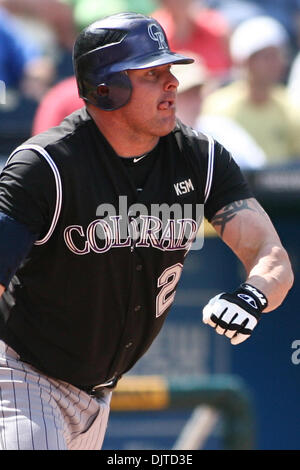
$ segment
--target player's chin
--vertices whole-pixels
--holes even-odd
[[[176,124],[176,118],[175,113],[169,113],[169,115],[161,116],[160,117],[159,122],[159,126],[157,127],[158,131],[158,135],[162,137],[170,133],[174,128]]]

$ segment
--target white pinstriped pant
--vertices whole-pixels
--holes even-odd
[[[102,397],[96,399],[74,386],[59,380],[49,378],[28,364],[19,360],[17,353],[0,340],[0,450],[100,450],[102,446],[108,421],[111,395],[111,391],[105,390]]]

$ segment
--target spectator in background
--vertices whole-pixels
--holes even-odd
[[[268,16],[277,20],[286,30],[293,45],[297,42],[297,38],[299,34],[300,14],[300,0],[207,0],[207,4],[211,7],[216,9],[223,14],[233,29],[241,22],[256,16]]]
[[[265,13],[261,5],[258,5],[251,0],[206,0],[207,5],[221,13],[228,23],[232,31],[242,22],[256,16],[261,16],[265,14]]]
[[[35,19],[39,22],[48,25],[54,32],[58,42],[61,46],[71,50],[76,36],[76,30],[73,15],[73,9],[62,0],[0,0],[0,5],[4,7],[13,14],[24,18]]]
[[[84,0],[61,0],[73,8],[73,14],[75,23],[78,30],[81,30],[93,22],[102,17],[114,14],[120,12],[130,11],[148,15],[156,8],[157,4],[156,0]]]
[[[72,49],[77,31],[75,26],[73,14],[73,8],[62,0],[0,0],[0,5],[3,5],[9,11],[18,17],[28,32],[29,36],[33,37],[34,41],[42,47],[48,57],[52,62],[55,67],[56,73],[56,80],[58,81],[72,74],[73,73],[72,58]]]
[[[32,135],[35,135],[60,124],[65,117],[83,106],[83,100],[78,95],[78,91],[76,81],[74,75],[63,80],[50,89],[40,103],[35,114],[33,122]]]
[[[204,94],[204,89],[208,82],[207,71],[200,59],[198,56],[193,64],[189,64],[189,68],[185,65],[174,65],[172,68],[172,72],[179,81],[179,85],[177,89],[176,112],[178,118],[185,124],[189,126],[194,127],[198,116],[201,110],[202,102]],[[189,57],[192,55],[190,51],[184,52]],[[193,59],[196,59],[195,54]]]
[[[294,51],[299,41],[300,12],[300,0],[252,0],[253,4],[263,9],[265,15],[269,16],[275,19],[282,24],[288,33],[291,46]]]
[[[7,89],[18,91],[30,98],[39,101],[53,82],[55,74],[55,70],[51,61],[43,56],[43,52],[26,33],[15,17],[2,8],[0,8],[0,79],[4,82]]]
[[[240,66],[239,71],[241,75],[231,83],[215,91],[205,99],[202,109],[202,116],[222,116],[232,120],[248,132],[265,154],[269,164],[284,163],[300,155],[299,123],[296,119],[289,99],[287,89],[281,82],[287,63],[285,51],[288,43],[288,37],[285,30],[280,23],[270,17],[257,17],[243,22],[237,27],[232,35],[230,45],[232,57],[235,64]]]
[[[233,155],[234,159],[241,169],[257,169],[261,168],[267,164],[267,159],[264,152],[246,130],[233,120],[223,116],[200,116],[197,120],[195,127],[199,131],[210,135],[221,144]]]
[[[231,152],[235,160],[242,169],[255,169],[263,167],[266,162],[266,158],[263,152],[248,133],[236,123],[229,119],[224,117],[205,117],[201,118],[201,112],[203,100],[211,91],[211,84],[206,70],[199,58],[192,64],[172,67],[172,72],[179,81],[179,86],[177,92],[177,116],[184,124],[188,125],[201,132],[209,134],[221,143],[227,150]],[[184,55],[191,56],[190,51],[185,51]]]
[[[212,9],[208,9],[198,0],[160,0],[160,8],[151,14],[161,23],[165,30],[170,44],[171,49],[180,51],[187,50],[198,56],[202,57],[205,66],[210,76],[222,80],[226,80],[231,68],[231,62],[228,47],[228,43],[230,31],[226,21],[220,13]]]

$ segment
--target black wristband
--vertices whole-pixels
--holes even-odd
[[[267,306],[268,304],[268,301],[265,295],[257,288],[247,283],[243,283],[239,286],[244,291],[254,297],[257,302],[258,307],[261,313]]]

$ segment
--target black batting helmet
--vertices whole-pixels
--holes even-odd
[[[194,62],[194,60],[170,51],[166,35],[160,24],[153,18],[134,13],[121,13],[107,17],[95,22],[83,30],[78,36],[74,45],[73,56],[74,69],[80,97],[104,110],[114,110],[123,106],[129,101],[132,90],[131,82],[126,71],[132,69],[140,69],[172,63],[185,64]]]

